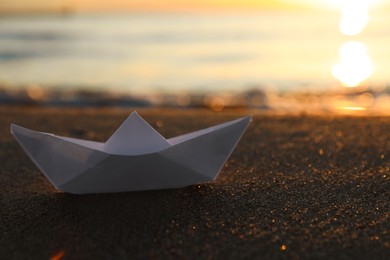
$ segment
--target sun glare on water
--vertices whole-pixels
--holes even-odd
[[[353,41],[349,41],[351,42],[344,43],[340,49],[340,57],[341,59],[339,63],[333,66],[332,71],[332,75],[336,78],[340,80],[344,85],[348,87],[352,87],[356,86],[368,78],[372,73],[372,63],[367,51],[366,47],[361,42]]]
[[[359,85],[370,77],[373,72],[372,62],[368,53],[366,47],[363,43],[356,41],[350,41],[343,44],[340,49],[340,57],[341,59],[339,63],[333,66],[332,71],[332,75],[342,83],[345,87],[354,87]],[[368,24],[369,20],[369,9],[380,3],[380,1],[376,0],[343,0],[338,3],[342,12],[339,27],[340,32],[344,35],[349,36],[354,36],[360,34]]]
[[[339,27],[341,33],[348,36],[356,35],[360,33],[366,26],[369,20],[369,1],[365,0],[345,0],[342,9],[342,15]]]

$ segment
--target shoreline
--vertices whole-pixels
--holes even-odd
[[[274,114],[304,113],[315,114],[329,113],[338,114],[376,115],[383,116],[390,115],[390,88],[377,88],[365,86],[350,88],[341,87],[325,92],[323,90],[279,91],[264,90],[260,88],[243,88],[235,91],[189,92],[180,92],[176,93],[160,91],[140,94],[110,91],[104,90],[51,88],[36,85],[14,88],[0,87],[0,106],[11,106],[15,108],[22,106],[26,106],[46,108],[97,108],[108,109],[113,107],[126,109],[139,108],[189,109],[206,108],[218,112],[235,109],[246,109]]]

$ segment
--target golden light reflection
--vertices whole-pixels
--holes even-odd
[[[221,97],[215,97],[211,100],[210,107],[213,111],[219,112],[223,110],[225,106],[225,100]]]
[[[65,252],[62,250],[61,250],[57,252],[52,256],[51,255],[50,260],[59,260],[63,259],[64,255],[65,257]]]
[[[204,106],[205,106],[211,109],[216,112],[220,112],[223,111],[226,106],[229,103],[226,97],[223,97],[223,95],[220,96],[208,95],[204,97],[203,102]]]
[[[30,85],[27,89],[27,93],[31,99],[38,100],[44,99],[43,98],[45,94],[44,89],[39,85]]]
[[[340,23],[340,32],[348,36],[356,35],[360,33],[366,26],[369,20],[369,1],[365,0],[345,0],[342,9],[342,15]]]
[[[368,109],[364,107],[354,106],[347,106],[345,107],[339,107],[337,108],[341,110],[354,111],[364,111]]]
[[[332,69],[332,75],[337,79],[341,81],[345,86],[349,87],[353,87],[357,86],[362,82],[368,78],[372,73],[372,63],[367,51],[365,45],[360,42],[356,41],[351,41],[342,45],[340,49],[340,57],[341,59],[339,63],[334,65]]]

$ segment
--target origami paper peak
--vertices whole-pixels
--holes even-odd
[[[60,136],[31,130],[12,124],[11,132],[31,159],[55,187],[66,192],[79,194],[88,193],[117,192],[184,187],[190,185],[215,179],[241,137],[251,120],[251,116],[242,118],[194,132],[167,139],[162,136],[134,111],[105,143]]]
[[[102,152],[103,151],[114,154],[133,155],[150,153],[159,151],[170,147],[172,145],[163,137],[152,127],[145,121],[134,111],[107,141],[102,148]]]

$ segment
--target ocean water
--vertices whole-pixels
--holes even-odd
[[[246,90],[253,87],[293,90],[309,88],[324,89],[340,84],[331,74],[332,66],[338,62],[340,45],[351,40],[359,41],[366,45],[375,70],[369,80],[374,84],[387,84],[390,65],[390,37],[389,16],[382,14],[373,15],[367,28],[361,35],[353,37],[342,36],[338,31],[339,13],[254,12],[250,13],[141,13],[103,14],[83,14],[32,16],[6,16],[0,18],[0,85],[38,85],[70,88],[74,87],[93,88],[134,93],[147,93],[152,91],[181,92]]]

